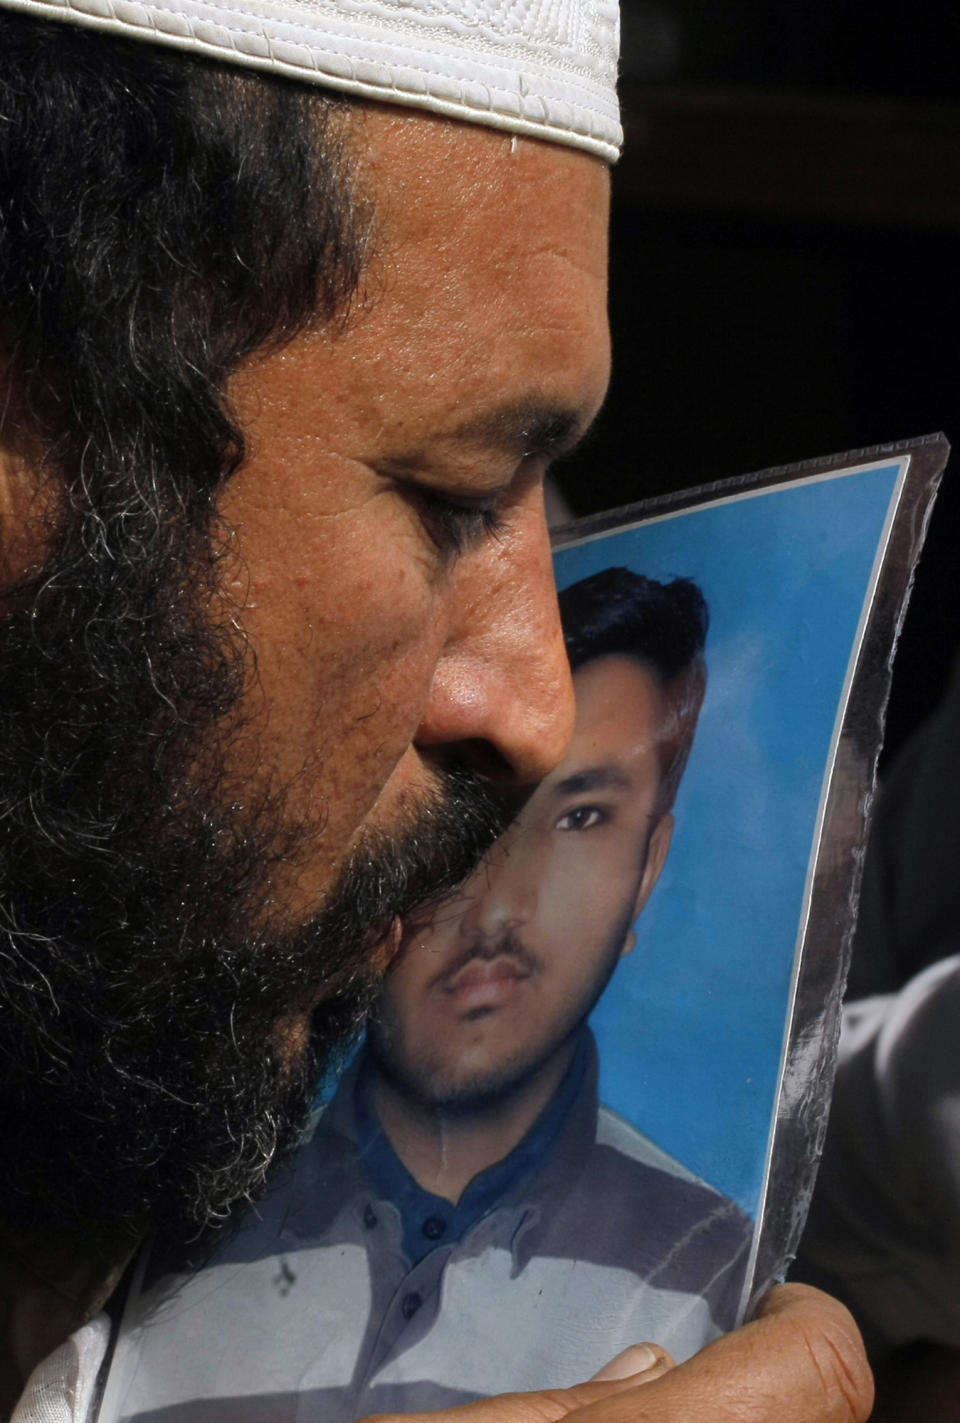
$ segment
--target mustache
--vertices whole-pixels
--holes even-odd
[[[368,832],[350,858],[322,915],[327,935],[362,922],[371,945],[380,942],[396,918],[427,924],[451,901],[516,816],[516,807],[497,791],[481,773],[469,765],[456,762],[438,771],[433,794],[413,807],[405,823],[388,831]]]
[[[506,827],[511,812],[480,773],[462,764],[440,770],[430,795],[412,805],[405,819],[388,830],[367,832],[344,865],[328,901],[311,921],[285,934],[273,937],[268,931],[207,946],[180,962],[165,983],[182,1024],[189,1005],[191,1027],[198,1038],[212,1033],[210,1002],[230,1005],[229,1033],[238,1047],[256,1053],[266,1021],[282,1022],[291,1011],[312,1002],[310,1050],[300,1068],[307,1088],[311,1088],[339,1049],[347,1048],[363,1025],[378,992],[383,970],[372,967],[380,946],[397,920],[430,913],[453,896]],[[144,981],[137,999],[151,998],[154,1015],[164,989],[140,968]]]
[[[526,947],[513,930],[509,928],[493,938],[475,937],[434,975],[428,982],[428,991],[446,991],[461,971],[474,962],[492,962],[499,958],[509,958],[524,975],[532,975],[541,969],[540,959]]]

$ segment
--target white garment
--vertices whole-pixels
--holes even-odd
[[[101,1314],[74,1333],[56,1350],[35,1368],[9,1423],[92,1423],[97,1379],[110,1339],[111,1325],[107,1315]]]

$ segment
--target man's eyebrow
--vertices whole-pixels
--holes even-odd
[[[557,457],[570,451],[584,433],[585,424],[579,412],[570,408],[533,400],[509,403],[465,421],[450,432],[450,437],[456,440],[500,449],[516,457],[531,456]]]
[[[587,768],[566,777],[554,785],[552,793],[556,796],[567,796],[588,791],[613,789],[628,790],[631,785],[630,778],[618,767],[607,763],[599,766]]]

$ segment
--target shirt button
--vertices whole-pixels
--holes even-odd
[[[422,1303],[421,1295],[416,1292],[411,1292],[406,1295],[402,1301],[401,1310],[404,1318],[409,1320],[419,1309]]]
[[[442,1217],[436,1216],[431,1216],[424,1221],[422,1227],[422,1234],[428,1239],[432,1241],[438,1240],[445,1232],[447,1225],[446,1221]]]
[[[368,1202],[365,1206],[363,1214],[363,1223],[367,1229],[373,1229],[377,1224],[377,1216],[371,1205]]]

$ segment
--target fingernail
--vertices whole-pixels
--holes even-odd
[[[628,1348],[614,1358],[606,1366],[593,1376],[596,1381],[608,1381],[627,1378],[646,1372],[660,1363],[662,1356],[647,1344],[639,1344]]]

